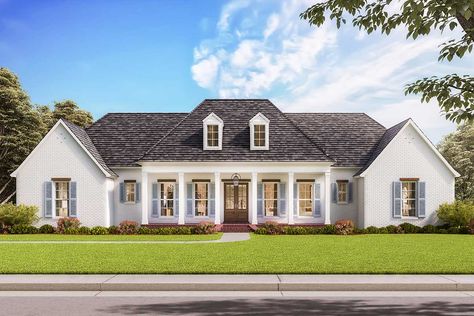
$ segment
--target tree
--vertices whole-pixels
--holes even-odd
[[[426,35],[438,29],[441,33],[447,28],[451,30],[461,27],[463,35],[459,40],[452,39],[442,44],[438,60],[445,60],[450,61],[455,57],[462,58],[466,52],[471,52],[474,44],[474,0],[404,0],[398,11],[393,12],[393,6],[396,2],[392,0],[328,0],[311,6],[299,16],[309,21],[310,25],[321,26],[325,21],[327,12],[331,20],[335,20],[339,29],[349,16],[352,20],[353,26],[365,31],[369,34],[378,30],[387,35],[399,26],[404,26],[407,31],[406,37],[414,39]],[[404,94],[421,94],[421,102],[429,102],[434,97],[438,102],[447,119],[459,123],[463,121],[470,121],[474,119],[474,76],[451,74],[441,77],[435,76],[419,80],[406,86]]]
[[[49,121],[51,125],[48,127],[52,127],[58,120],[62,118],[67,120],[81,127],[86,127],[90,126],[93,122],[93,118],[90,112],[80,109],[74,101],[70,100],[63,100],[65,101],[55,102],[54,106],[54,110],[52,112],[52,121]],[[45,109],[42,110],[44,111],[43,116],[44,118],[49,120]]]
[[[455,189],[456,187],[456,198],[462,200],[474,200],[474,123],[470,123],[459,126],[456,131],[446,136],[438,146],[439,149],[442,154],[461,175],[461,176],[456,179]]]

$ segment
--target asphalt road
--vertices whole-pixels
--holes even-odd
[[[343,315],[347,316],[360,315],[370,316],[375,315],[474,315],[474,293],[449,292],[408,292],[402,293],[384,292],[320,293],[283,293],[279,292],[267,293],[201,293],[194,292],[156,293],[85,292],[45,292],[39,293],[5,292],[0,294],[0,315],[109,315],[113,314],[124,315],[262,315]]]

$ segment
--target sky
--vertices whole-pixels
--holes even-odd
[[[418,96],[404,96],[404,85],[424,77],[454,73],[473,74],[474,54],[449,62],[437,62],[438,46],[447,39],[459,37],[459,31],[432,34],[419,40],[406,40],[404,30],[400,29],[389,35],[367,34],[347,25],[338,30],[332,21],[317,29],[299,18],[299,13],[318,0],[121,0],[30,1],[22,0],[0,0],[0,67],[7,67],[19,76],[33,103],[52,105],[54,101],[72,99],[98,119],[107,112],[189,112],[204,98],[268,98],[285,112],[365,112],[388,128],[410,116],[435,144],[456,126],[445,120],[435,102],[421,104]]]

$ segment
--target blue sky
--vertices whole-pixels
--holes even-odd
[[[469,73],[474,67],[473,55],[469,55],[461,61],[437,63],[437,46],[455,33],[435,34],[419,41],[405,40],[403,30],[396,32],[390,38],[376,34],[368,36],[348,26],[338,31],[331,22],[319,30],[300,20],[298,14],[316,0],[234,0],[166,1],[152,0],[50,1],[0,0],[0,66],[8,67],[18,75],[34,103],[51,105],[54,100],[73,99],[82,107],[92,112],[96,119],[108,112],[154,112],[191,111],[203,98],[236,97],[268,98],[285,111],[366,112],[388,127],[411,116],[435,143],[444,135],[456,127],[442,118],[435,103],[420,105],[417,97],[404,97],[402,86],[419,78],[436,74]]]

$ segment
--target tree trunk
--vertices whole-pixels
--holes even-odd
[[[10,178],[0,190],[0,197],[5,190],[6,190],[7,186],[11,183],[12,179]]]
[[[9,202],[10,199],[15,195],[16,191],[16,190],[14,191],[5,199],[0,203],[0,205],[7,204],[5,203]]]
[[[466,33],[470,37],[473,42],[474,40],[474,16],[470,17],[470,19],[466,19],[462,14],[459,13],[455,15],[459,23]]]

